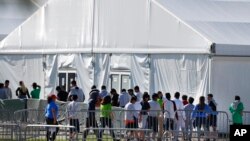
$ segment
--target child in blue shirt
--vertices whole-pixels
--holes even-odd
[[[194,109],[192,113],[192,118],[195,119],[194,122],[194,128],[198,127],[197,128],[198,133],[198,137],[200,137],[200,133],[201,127],[202,126],[205,131],[208,131],[206,124],[207,120],[207,118],[212,112],[211,108],[206,104],[205,103],[205,97],[203,96],[202,95],[199,99],[199,104],[197,104],[194,108]]]
[[[55,102],[56,98],[57,97],[53,94],[51,94],[50,96],[49,94],[47,101],[48,99],[48,103],[45,109],[45,113],[46,123],[49,125],[56,125],[58,124],[57,120],[58,114],[58,107]],[[47,141],[54,141],[56,137],[56,135],[59,130],[58,126],[56,129],[55,127],[55,131],[51,130],[54,128],[47,128],[47,134],[46,132]],[[53,135],[52,136],[52,137],[49,136]]]

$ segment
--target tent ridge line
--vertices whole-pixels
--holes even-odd
[[[198,31],[186,22],[174,14],[165,7],[160,4],[160,3],[155,0],[152,0],[155,4],[165,11],[178,20],[186,26],[192,30],[205,40],[206,40],[211,46],[213,42],[211,41],[213,40],[211,40],[207,37]]]
[[[57,51],[58,52],[52,51],[45,51],[39,52],[27,51],[29,52],[25,51],[2,51],[1,50],[0,55],[32,55],[30,54],[34,55],[38,55],[55,54],[80,54],[78,53],[87,54],[111,54],[109,53],[114,54],[196,54],[211,55],[210,53],[204,52],[159,52],[161,51],[157,52],[122,52],[116,51],[118,52],[112,51],[113,52],[107,51],[102,51],[96,52],[86,51],[82,52],[76,51],[63,52]],[[216,56],[218,55],[214,55],[212,56]]]
[[[5,37],[0,41],[0,47],[3,46],[5,42],[6,39],[10,36],[15,33],[15,31],[19,30],[21,27],[29,21],[30,21],[30,19],[36,15],[42,10],[44,9],[47,4],[48,6],[48,3],[52,0],[50,0],[46,1],[42,6],[39,6],[37,10],[32,14],[28,17],[26,17],[28,18],[24,21],[13,30]],[[37,6],[33,1],[34,0],[31,0],[32,3]],[[2,42],[2,45],[1,44]]]
[[[213,55],[213,57],[235,57],[239,58],[250,57],[250,55]]]
[[[74,48],[70,49],[61,49],[63,50],[57,49],[51,50],[41,49],[33,50],[29,49],[11,50],[2,50],[1,49],[0,54],[53,54],[62,53],[60,54],[69,53],[92,53],[90,54],[99,53],[116,53],[120,54],[124,53],[133,54],[177,54],[175,53],[180,54],[211,54],[211,48],[210,50],[206,49],[196,49],[180,48],[177,50],[174,48],[162,48],[148,49],[140,48],[142,49],[137,49],[111,48],[93,48],[93,51],[91,48],[79,49]]]

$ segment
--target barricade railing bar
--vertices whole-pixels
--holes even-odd
[[[18,140],[21,141],[26,141],[26,140],[30,141],[34,141],[38,140],[38,141],[42,140],[46,140],[50,141],[55,140],[68,140],[69,138],[68,130],[70,129],[74,129],[75,128],[74,126],[66,125],[57,125],[39,124],[22,124],[20,127],[19,137]]]
[[[14,121],[7,123],[11,124],[13,131],[11,131],[13,135],[6,137],[0,136],[0,138],[5,138],[17,140],[39,140],[44,139],[46,140],[48,132],[52,133],[56,133],[56,140],[87,140],[91,139],[98,140],[111,140],[124,140],[136,138],[139,140],[143,139],[146,140],[162,140],[191,139],[211,139],[218,140],[216,139],[229,140],[229,119],[227,113],[222,111],[218,111],[214,113],[204,113],[204,118],[198,116],[194,114],[201,114],[201,111],[189,111],[179,110],[174,113],[179,115],[178,119],[170,117],[170,113],[164,110],[156,111],[149,110],[143,111],[118,109],[114,109],[111,111],[103,111],[98,109],[93,111],[85,109],[71,113],[60,110],[59,112],[57,125],[47,125],[45,117],[44,110],[28,109],[16,111],[14,114]],[[0,132],[4,133],[2,129],[8,129],[6,128],[1,128]],[[2,122],[2,125],[7,124],[6,122]],[[183,127],[178,125],[183,125]]]
[[[222,140],[229,140],[229,118],[227,113],[222,111],[217,111],[208,113],[204,111],[197,111],[189,110],[191,111],[183,110],[178,110],[174,113],[178,118],[175,117],[174,122],[174,128],[171,133],[172,135],[173,140],[178,140],[176,139],[181,138],[184,140],[191,140],[195,138],[199,140],[201,139],[206,140],[210,139],[215,140],[219,139]]]
[[[14,140],[18,139],[17,138],[17,134],[16,133],[18,132],[19,128],[18,129],[18,124],[15,123],[13,119],[13,113],[7,110],[5,110],[1,109],[0,112],[0,139],[5,140],[9,139]]]
[[[148,137],[147,133],[153,129],[158,131],[158,125],[163,125],[158,123],[163,115],[163,111],[150,111],[151,114],[155,115],[155,117],[150,116],[151,121],[146,118],[142,119],[138,119],[142,112],[146,115],[149,111],[121,110],[114,109],[112,110],[113,118],[101,117],[107,113],[111,111],[103,111],[97,110],[93,111],[85,110],[78,111],[74,113],[74,117],[69,117],[69,113],[61,111],[59,111],[60,115],[59,116],[59,124],[66,125],[71,125],[69,124],[75,125],[79,124],[79,134],[83,139],[87,139],[92,132],[88,131],[96,131],[96,138],[102,138],[107,136],[102,136],[102,134],[106,135],[105,133],[109,131],[112,137],[124,138],[128,131],[138,132],[138,136],[143,136],[140,138],[144,138]],[[45,111],[32,109],[28,109],[26,110],[15,111],[15,117],[16,123],[20,123],[20,127],[26,127],[20,134],[21,138],[25,138],[29,137],[29,141],[32,137],[35,138],[39,136],[44,136],[45,129],[39,127],[39,131],[44,131],[39,133],[37,127],[34,129],[26,125],[35,124],[40,124],[44,128],[45,120],[43,112]],[[130,124],[128,126],[124,119],[126,114],[132,114],[138,118],[136,123]],[[64,128],[62,129],[60,128],[59,132],[65,132],[65,130],[69,132],[69,129]],[[147,123],[150,123],[150,129],[147,129]],[[168,111],[164,111],[166,117],[168,115]],[[31,130],[33,130],[35,135],[31,135]],[[57,136],[63,139],[67,137]],[[145,126],[142,128],[137,128],[140,126]],[[43,121],[35,119],[43,119]],[[78,118],[78,121],[74,120]],[[145,120],[140,122],[139,120]],[[77,123],[71,123],[73,122],[79,122]],[[145,131],[145,136],[144,134]]]
[[[242,113],[243,121],[243,125],[250,125],[250,111],[243,111]]]

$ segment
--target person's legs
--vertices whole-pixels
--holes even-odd
[[[49,130],[49,128],[47,128],[46,131],[46,140],[49,141],[50,139],[50,134],[51,134]]]
[[[107,121],[106,125],[110,128],[113,128],[112,120],[109,118],[107,118],[106,121]],[[111,134],[114,140],[115,140],[116,137],[115,136],[114,130],[110,130],[110,134]]]
[[[141,132],[139,131],[134,131],[135,138],[138,140],[140,140]],[[134,120],[136,121],[134,124],[133,128],[135,129],[139,129],[139,125],[138,122],[139,124],[138,119]]]
[[[139,128],[144,129],[146,129],[147,123],[147,119],[148,115],[142,115],[141,127]],[[140,131],[139,135],[140,133],[140,139],[144,140],[145,135],[144,132],[145,131]]]
[[[83,140],[86,140],[89,130],[88,127],[89,129],[90,125],[90,121],[89,118],[86,118],[86,127],[87,129],[84,130],[83,135]]]
[[[174,124],[174,130],[173,128],[174,132],[174,139],[172,140],[177,141],[178,139],[179,131],[181,127],[181,120],[179,119],[180,120],[176,120],[176,122]]]
[[[78,139],[78,134],[80,131],[80,126],[79,119],[76,119],[76,126],[75,124],[76,128],[76,133],[75,131],[76,135],[77,141]]]
[[[200,140],[201,134],[201,128],[202,122],[202,118],[198,117],[196,117],[195,122],[195,126],[197,129],[198,140]]]
[[[157,117],[153,117],[152,120],[152,127],[151,127],[153,130],[153,134],[152,138],[156,138],[155,137],[158,131],[158,121]]]
[[[51,140],[49,139],[54,140],[55,140],[57,134],[59,130],[59,129],[57,126],[55,130],[52,130],[52,127],[48,127],[47,130],[46,136],[47,140]],[[49,118],[46,118],[46,123],[49,125],[54,125],[54,120]],[[58,125],[57,121],[55,125]]]
[[[170,129],[173,130],[174,130],[175,122],[177,122],[173,119],[170,119]]]
[[[133,128],[134,124],[132,123],[127,123],[125,126],[126,129],[128,129],[126,133],[127,134],[127,138],[125,139],[129,140],[134,137],[133,134],[134,136],[134,132],[129,130],[129,129]]]
[[[180,122],[181,130],[183,137],[183,139],[186,139],[186,134],[185,129],[186,127],[185,122],[181,117]]]
[[[165,127],[164,131],[165,129],[164,134],[167,136],[174,136],[174,128],[175,124],[174,126],[174,120],[169,118],[168,117],[165,121]]]
[[[92,117],[92,121],[91,121],[93,129],[94,128],[98,128],[98,125],[95,117],[96,116]],[[94,130],[94,132],[96,136],[97,138],[99,133],[98,131],[100,130]]]
[[[93,128],[98,128],[97,123],[95,117],[95,112],[96,111],[92,110],[88,112],[88,118],[86,120],[86,128],[93,127]],[[86,129],[83,134],[83,139],[86,139],[89,132],[89,129]],[[94,131],[94,132],[97,138],[98,138],[99,131],[98,133],[98,131],[100,130],[96,129]]]
[[[207,120],[206,127],[206,131],[207,133],[208,131],[207,136],[209,133],[211,133],[213,133],[210,135],[215,136],[216,136],[217,132],[216,134],[217,119],[217,116],[215,115],[210,115],[208,119]],[[210,126],[211,128],[212,126],[212,131],[210,132]]]
[[[185,120],[185,129],[184,130],[185,134],[184,132],[185,139],[188,139],[189,137],[189,131],[190,133],[189,128],[189,120],[187,120],[189,119]]]
[[[208,119],[207,121],[207,118],[204,118],[203,116],[202,121],[201,123],[204,130],[204,134],[206,139],[207,137],[206,141],[207,141],[211,140],[209,138],[209,130],[210,126],[207,127],[208,124],[207,123]],[[211,123],[211,120],[210,121]]]
[[[170,122],[169,118],[166,118],[165,121],[164,131],[166,131],[170,129],[169,126],[170,126]]]
[[[53,132],[52,135],[52,141],[55,141],[56,137],[56,132]]]
[[[52,141],[54,141],[56,138],[56,136],[59,130],[59,127],[56,127],[55,132],[52,133]],[[58,124],[57,120],[55,125],[59,125]]]
[[[188,129],[187,127],[188,131],[188,140],[192,140],[192,134],[193,130],[194,126],[193,128],[193,124],[191,120],[192,119],[190,119],[187,125]]]
[[[148,115],[147,122],[147,127],[145,128],[149,129],[153,129],[153,117],[149,116]],[[152,136],[154,136],[153,133]],[[148,136],[151,137],[151,135]]]
[[[216,131],[217,123],[217,115],[213,115],[213,120],[212,125],[214,133]]]
[[[163,130],[173,130],[174,128],[174,124],[172,119],[168,118],[167,117],[165,124],[165,129]]]
[[[70,134],[71,132],[70,137],[72,139],[74,139],[78,132],[79,134],[80,130],[80,126],[79,128],[80,124],[79,126],[79,120],[77,119],[70,119],[70,125],[76,127],[74,128],[70,128]]]
[[[132,128],[137,129],[138,129],[138,120],[135,116],[134,118],[134,123],[132,124]],[[138,139],[139,137],[139,133],[141,132],[137,131],[133,131],[134,138]]]
[[[74,129],[72,128],[70,128],[70,139],[73,139],[74,133]],[[74,123],[73,119],[68,120],[70,121],[70,126],[74,126]]]
[[[101,127],[101,128],[105,128],[106,123],[105,122],[105,118],[104,117],[100,117]],[[98,137],[98,141],[101,141],[102,139],[102,134],[104,130],[102,129],[100,129],[99,132]]]
[[[50,133],[50,128],[48,126],[46,129],[46,137],[47,141],[51,140],[50,139],[51,131]],[[46,118],[46,124],[51,125],[53,124],[53,119]]]

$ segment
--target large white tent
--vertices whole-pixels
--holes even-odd
[[[121,71],[130,73],[130,86],[140,85],[141,91],[148,91],[152,93],[158,91],[168,92],[172,94],[177,91],[197,98],[208,93],[213,93],[218,103],[218,110],[227,111],[229,105],[235,95],[240,95],[245,103],[246,110],[250,110],[246,99],[248,99],[250,73],[250,23],[250,1],[215,0],[103,0],[49,0],[21,25],[0,42],[0,62],[2,68],[0,74],[0,80],[10,79],[13,90],[18,86],[18,81],[22,80],[28,85],[35,81],[43,87],[42,98],[54,91],[57,84],[59,70],[76,70],[78,86],[82,87],[87,98],[90,87],[94,84],[99,87],[104,84],[111,88],[110,81],[110,74]]]
[[[0,41],[4,38],[20,24],[38,9],[38,8],[35,4],[30,1],[26,0],[0,0],[0,37]]]

